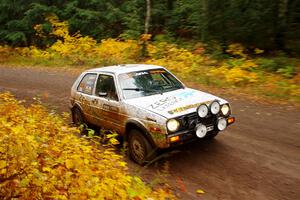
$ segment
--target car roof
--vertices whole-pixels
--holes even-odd
[[[112,73],[117,75],[118,74],[127,73],[131,72],[147,70],[152,69],[164,69],[163,67],[154,65],[142,64],[124,64],[120,65],[110,66],[96,68],[90,69],[85,72],[97,72],[95,73],[101,72]]]

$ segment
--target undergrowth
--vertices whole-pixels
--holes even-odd
[[[25,107],[22,102],[17,100],[9,93],[0,93],[0,199],[113,199],[173,199],[174,197],[167,186],[158,185],[151,187],[143,182],[140,178],[129,174],[127,164],[123,160],[122,156],[115,153],[114,149],[108,146],[105,148],[99,148],[98,143],[93,140],[88,140],[80,136],[78,128],[71,127],[66,124],[66,120],[62,117],[53,113],[49,113],[45,107],[38,103]]]

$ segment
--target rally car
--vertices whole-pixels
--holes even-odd
[[[71,91],[71,100],[70,105],[73,121],[76,124],[86,123],[93,124],[105,129],[112,129],[122,136],[128,145],[129,153],[130,157],[139,164],[143,164],[148,161],[154,158],[156,150],[178,145],[199,138],[213,138],[221,131],[225,130],[228,125],[234,123],[235,119],[232,115],[229,103],[225,100],[216,96],[197,90],[186,87],[185,85],[166,69],[160,66],[140,64],[127,64],[91,69],[83,72],[77,79],[73,85]]]

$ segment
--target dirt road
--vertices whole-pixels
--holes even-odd
[[[300,198],[300,110],[289,106],[268,105],[252,102],[223,94],[218,94],[231,102],[233,107],[233,111],[237,118],[237,122],[221,134],[213,141],[207,141],[192,143],[179,148],[180,152],[174,154],[143,170],[144,177],[153,177],[158,169],[168,165],[170,175],[166,178],[175,189],[181,199],[202,199],[206,200],[221,199],[251,200],[255,199],[274,200],[296,200]],[[46,69],[20,68],[11,68],[0,67],[0,92],[8,90],[15,94],[19,98],[31,99],[35,96],[38,96],[51,107],[60,111],[68,111],[69,90],[76,77],[76,73]],[[196,194],[196,189],[202,189],[206,193],[200,196]],[[129,164],[133,171],[139,167],[129,161]]]

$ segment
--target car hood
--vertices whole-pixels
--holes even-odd
[[[127,104],[147,110],[162,116],[166,118],[172,118],[190,113],[195,112],[197,108],[200,104],[205,103],[208,105],[214,100],[219,100],[220,104],[228,103],[227,101],[213,95],[201,91],[188,88],[184,88],[169,92],[166,92],[162,94],[158,94],[154,95],[131,99],[125,100],[123,101]]]

